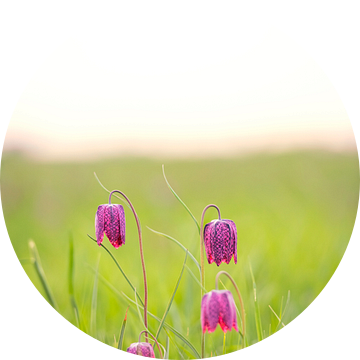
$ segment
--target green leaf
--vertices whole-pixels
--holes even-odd
[[[162,165],[162,169],[164,178],[167,184],[167,185],[171,191],[177,199],[184,207],[186,210],[190,215],[194,221],[197,227],[199,233],[200,235],[200,228],[199,224],[194,216],[191,212],[189,208],[186,205],[180,198],[173,189],[170,185],[167,179],[165,174],[164,165]]]
[[[49,286],[43,269],[41,264],[40,257],[37,250],[35,243],[33,240],[29,240],[28,244],[33,263],[37,274],[40,280],[50,304],[55,310],[58,310],[57,304]]]

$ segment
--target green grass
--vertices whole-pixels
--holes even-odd
[[[143,329],[134,300],[134,292],[111,257],[86,235],[94,236],[94,220],[97,206],[108,202],[108,194],[95,179],[94,171],[106,188],[121,190],[130,198],[139,216],[142,227],[149,293],[149,331],[155,335],[176,287],[176,292],[159,335],[159,342],[170,351],[169,358],[195,358],[194,352],[179,336],[184,336],[200,353],[200,287],[193,277],[199,278],[199,234],[191,215],[178,201],[165,182],[161,169],[164,163],[168,182],[198,222],[203,208],[211,202],[219,206],[223,217],[235,221],[238,233],[238,264],[206,265],[205,288],[209,291],[214,289],[215,274],[224,269],[232,275],[240,289],[246,309],[246,343],[250,345],[282,328],[302,312],[317,296],[332,276],[343,255],[351,235],[357,210],[359,191],[358,154],[306,151],[279,154],[260,154],[236,158],[204,160],[159,160],[140,158],[122,158],[80,163],[39,163],[15,154],[4,154],[2,161],[1,191],[3,208],[7,228],[16,253],[30,279],[47,300],[55,302],[59,312],[72,323],[105,343],[116,347],[126,311],[129,305],[122,349],[137,341],[138,335]],[[126,206],[126,244],[116,251],[105,237],[103,243],[115,258],[140,297],[144,299],[141,266],[136,224],[131,212]],[[213,333],[206,336],[206,355],[223,354],[224,342],[223,333],[218,329]],[[226,353],[240,349],[239,333],[232,331],[226,334]],[[41,264],[40,273],[47,275],[42,279],[29,251],[29,238],[34,241]],[[215,209],[206,213],[205,223],[216,217]],[[256,282],[256,302],[254,302],[254,289],[249,262]],[[184,271],[184,249],[189,249],[188,260]],[[231,290],[231,283],[224,278],[224,285]],[[96,272],[99,253],[102,257]],[[160,236],[150,228],[168,236]],[[177,330],[180,335],[173,334],[172,328]],[[286,304],[290,290],[291,300]],[[182,250],[176,242],[183,244]],[[181,272],[181,281],[177,284]]]

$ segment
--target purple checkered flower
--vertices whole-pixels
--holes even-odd
[[[221,328],[224,332],[231,331],[233,327],[237,332],[238,329],[235,303],[231,292],[227,290],[213,290],[203,296],[201,304],[201,320],[202,330],[204,334],[207,329],[209,333],[214,332],[219,323]]]
[[[97,242],[100,247],[105,233],[111,243],[116,249],[124,244],[125,244],[125,215],[123,206],[119,204],[105,204],[99,206],[96,213],[95,220],[95,229]]]
[[[204,230],[204,242],[208,263],[210,264],[214,262],[219,266],[223,261],[228,265],[233,255],[235,264],[237,263],[237,232],[235,223],[231,220],[221,219],[216,219],[205,225]]]
[[[129,346],[126,351],[127,352],[133,354],[142,356],[146,357],[155,358],[155,356],[152,345],[148,343],[144,342],[137,342],[139,343],[134,343]]]

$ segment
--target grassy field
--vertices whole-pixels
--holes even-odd
[[[150,231],[147,227],[172,236],[183,244],[199,260],[199,235],[194,222],[166,185],[160,165],[165,164],[166,175],[171,185],[199,221],[203,207],[212,202],[220,207],[223,218],[231,219],[237,224],[238,240],[238,264],[206,265],[206,290],[214,290],[214,277],[219,270],[226,270],[234,277],[241,291],[245,303],[247,332],[245,341],[250,345],[282,328],[269,306],[279,315],[282,303],[283,310],[290,291],[290,300],[282,321],[287,324],[302,312],[319,294],[334,273],[343,255],[351,235],[358,205],[359,187],[358,154],[305,151],[279,154],[260,154],[236,158],[204,160],[154,160],[142,158],[120,158],[84,163],[39,163],[16,154],[3,154],[1,170],[1,196],[6,225],[15,251],[30,279],[41,293],[47,296],[31,259],[28,242],[30,238],[35,242],[48,283],[60,313],[73,324],[77,324],[69,287],[69,237],[74,239],[73,293],[79,311],[80,329],[111,346],[116,346],[126,310],[129,306],[123,349],[137,341],[138,335],[143,329],[136,307],[122,293],[134,300],[134,293],[108,254],[86,235],[95,236],[94,219],[97,206],[108,202],[108,194],[95,179],[94,171],[107,189],[120,189],[130,198],[140,218],[142,228],[149,287],[149,311],[158,317],[162,317],[183,267],[185,253],[173,242]],[[186,267],[167,318],[166,322],[178,330],[200,353],[200,288]],[[143,298],[143,286],[136,223],[129,209],[125,207],[127,225],[126,244],[116,251],[105,237],[103,244],[110,250]],[[170,331],[170,358],[195,358],[194,352]],[[219,329],[206,337],[206,356],[223,354],[223,332]],[[256,330],[253,285],[250,273],[251,264],[257,288],[257,300],[262,326],[261,335]],[[239,334],[232,330],[226,337],[226,352],[236,351],[241,343]],[[149,318],[149,329],[155,335],[159,321]],[[198,278],[198,270],[189,257],[186,265]],[[213,208],[207,212],[205,223],[217,217]],[[165,347],[167,334],[163,330],[158,338]],[[232,291],[231,282],[223,278],[224,285]]]

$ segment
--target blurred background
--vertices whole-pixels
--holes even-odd
[[[214,277],[219,270],[226,270],[234,277],[243,295],[247,314],[248,344],[257,342],[252,284],[249,268],[251,262],[257,286],[257,295],[265,338],[277,329],[278,322],[269,305],[278,313],[290,293],[290,302],[282,322],[287,324],[302,312],[317,296],[329,280],[341,260],[351,235],[358,205],[359,177],[358,158],[354,136],[345,110],[331,83],[314,61],[286,36],[274,29],[262,34],[243,30],[240,24],[223,21],[217,28],[211,21],[201,30],[190,17],[187,28],[173,25],[169,33],[156,23],[146,33],[137,29],[136,23],[119,21],[113,38],[70,38],[40,67],[21,97],[9,125],[2,156],[1,196],[6,225],[17,256],[34,285],[45,295],[43,287],[30,261],[28,240],[33,239],[37,246],[46,277],[63,316],[76,325],[68,289],[69,237],[74,238],[74,294],[80,311],[81,329],[113,347],[129,302],[114,289],[133,298],[134,294],[107,254],[86,236],[94,234],[94,219],[97,206],[108,202],[108,195],[95,179],[94,171],[107,189],[118,189],[126,193],[133,203],[141,221],[149,286],[149,311],[161,318],[182,268],[184,253],[172,242],[151,232],[146,226],[176,238],[199,259],[199,240],[195,224],[167,187],[160,168],[163,163],[169,182],[199,221],[202,210],[209,202],[220,206],[222,216],[236,222],[238,233],[238,264],[206,265],[206,289],[214,289]],[[200,350],[199,287],[186,270],[166,320]],[[136,225],[131,213],[125,208],[127,223],[126,244],[116,251],[105,238],[104,243],[114,255],[141,294],[143,289]],[[134,342],[142,329],[135,307],[129,311],[125,345]],[[96,328],[91,330],[90,317],[95,271],[100,254]],[[207,354],[219,355],[222,351],[222,335],[219,329],[207,340]],[[180,340],[173,338],[171,358],[194,357]],[[227,339],[227,352],[238,349],[238,334],[230,332]],[[206,223],[217,216],[209,210],[205,219]],[[157,321],[150,320],[150,328],[156,333]],[[188,267],[196,274],[197,268],[188,259]],[[161,334],[160,341],[165,345],[165,335]]]

